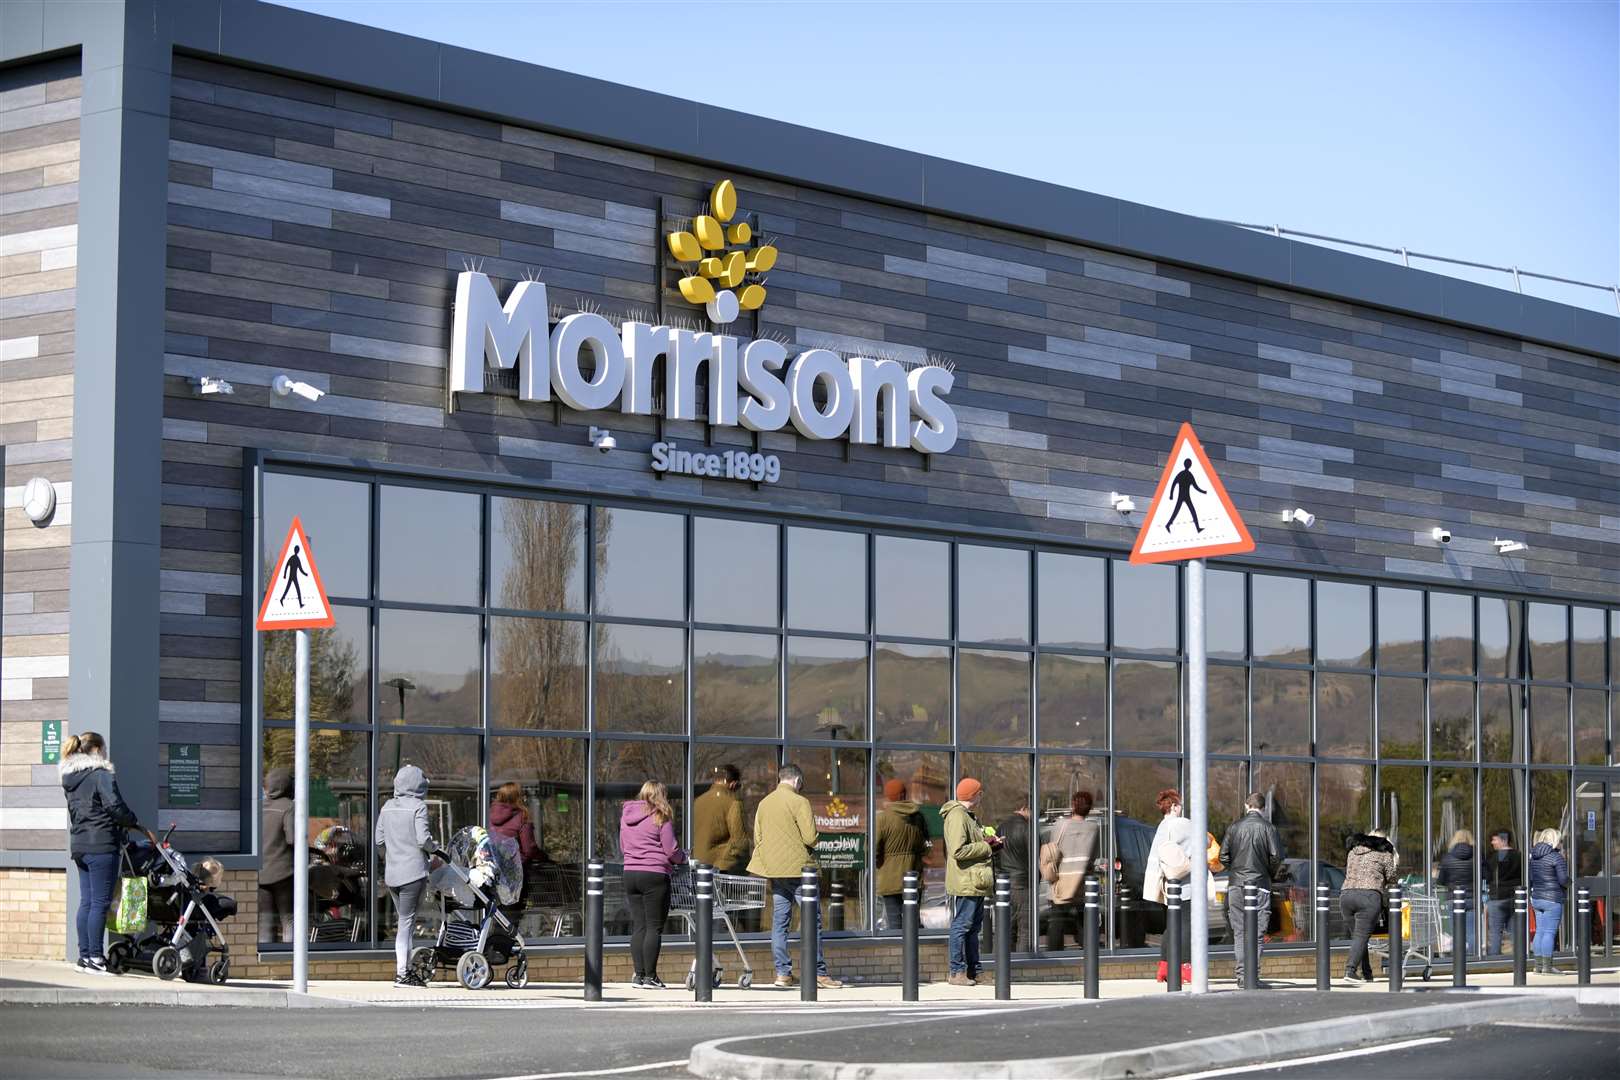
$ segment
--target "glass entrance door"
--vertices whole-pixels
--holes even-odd
[[[1566,917],[1571,928],[1570,945],[1574,946],[1575,919],[1578,915],[1576,890],[1583,887],[1589,890],[1591,905],[1589,920],[1593,957],[1614,956],[1620,945],[1620,916],[1615,911],[1620,894],[1620,819],[1615,802],[1620,793],[1620,777],[1607,772],[1576,773],[1570,838],[1571,884]]]

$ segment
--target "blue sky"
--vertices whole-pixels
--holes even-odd
[[[825,2],[441,2],[437,0],[291,0],[290,6],[1176,210],[1334,235],[1603,283],[1620,283],[1620,2],[1312,4]],[[1614,296],[1527,282],[1526,291],[1616,313]],[[1506,275],[1451,272],[1511,288]]]

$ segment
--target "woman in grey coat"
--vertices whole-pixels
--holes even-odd
[[[393,797],[384,804],[378,816],[375,843],[382,849],[385,862],[384,880],[394,901],[397,918],[395,943],[396,959],[396,986],[425,986],[424,982],[408,969],[414,923],[429,871],[428,856],[438,846],[429,829],[429,817],[424,798],[428,790],[428,783],[421,769],[413,765],[405,765],[396,774]]]

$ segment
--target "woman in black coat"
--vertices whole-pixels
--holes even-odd
[[[68,807],[70,855],[79,872],[79,905],[76,918],[80,970],[106,974],[103,950],[106,919],[118,877],[119,853],[126,828],[141,828],[118,789],[112,764],[107,760],[105,740],[96,732],[87,732],[67,738],[58,770]],[[156,847],[156,839],[148,829],[143,831]]]
[[[1457,890],[1461,890],[1466,909],[1465,920],[1465,942],[1461,944],[1465,955],[1473,954],[1476,937],[1477,919],[1474,902],[1475,887],[1478,877],[1474,861],[1473,835],[1469,829],[1459,829],[1452,835],[1449,848],[1442,854],[1436,872],[1447,920]],[[1457,948],[1460,943],[1453,943],[1453,949]]]

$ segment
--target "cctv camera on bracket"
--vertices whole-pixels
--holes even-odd
[[[1449,530],[1442,527],[1436,527],[1431,530],[1431,537],[1437,542],[1441,544],[1449,544],[1452,540],[1452,534]]]
[[[272,381],[272,388],[277,395],[282,396],[295,395],[310,402],[317,402],[326,392],[306,382],[295,380],[284,374],[277,374]]]

